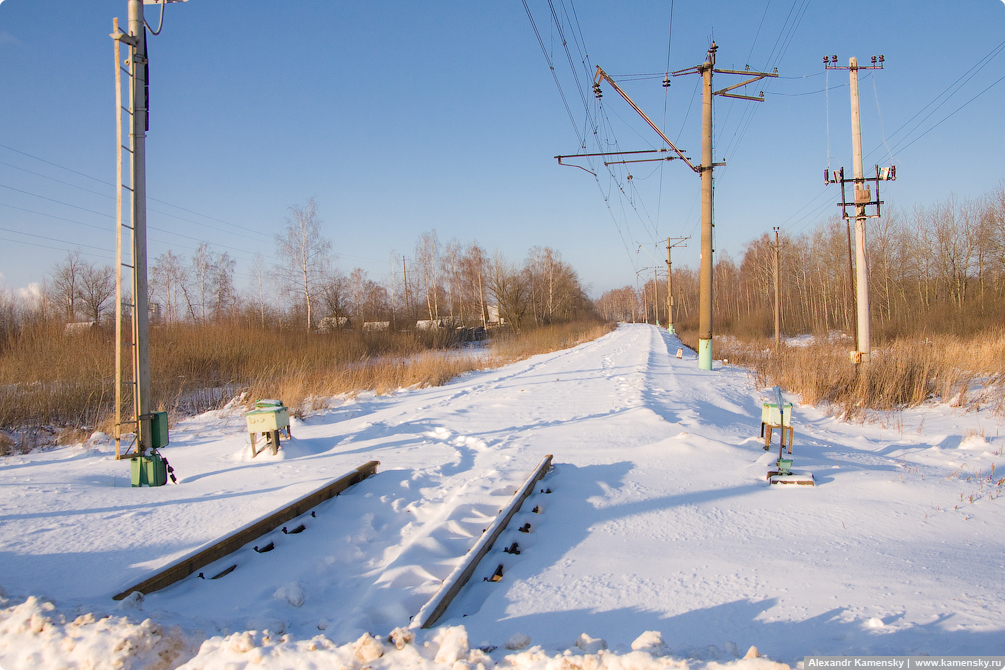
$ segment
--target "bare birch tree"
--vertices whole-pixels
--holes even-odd
[[[323,237],[323,221],[318,217],[316,200],[312,196],[304,207],[296,206],[289,207],[290,215],[286,220],[286,227],[282,235],[275,236],[280,257],[287,262],[276,266],[276,274],[287,291],[292,296],[297,295],[302,298],[306,316],[306,328],[309,332],[313,325],[313,309],[319,287],[329,264],[331,245],[330,241]]]
[[[79,249],[67,253],[66,260],[54,267],[51,274],[51,281],[49,285],[53,302],[62,305],[65,309],[67,321],[73,321],[76,317],[80,287],[81,275],[85,263],[81,258]]]

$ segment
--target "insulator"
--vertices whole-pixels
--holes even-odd
[[[664,80],[663,80],[662,84],[664,88],[668,88],[671,84],[670,80],[668,76],[665,76]]]

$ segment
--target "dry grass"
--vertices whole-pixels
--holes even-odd
[[[594,340],[614,330],[617,325],[613,323],[577,321],[570,323],[546,326],[518,334],[506,333],[494,339],[491,348],[493,355],[506,362],[523,359],[539,353],[544,353],[561,349],[570,348],[582,343]]]
[[[998,329],[967,338],[945,335],[930,338],[914,337],[898,339],[874,350],[871,364],[857,368],[849,362],[847,345],[818,341],[805,347],[783,346],[776,352],[772,340],[741,341],[731,337],[715,338],[715,356],[753,369],[758,386],[779,385],[787,391],[798,393],[806,404],[831,404],[848,418],[860,417],[865,410],[896,410],[915,406],[933,399],[975,409],[989,409],[999,416],[1005,412],[1005,331]],[[688,344],[697,343],[693,333],[688,333]]]
[[[178,415],[187,415],[218,407],[246,390],[248,398],[275,397],[302,413],[323,407],[325,399],[335,395],[365,391],[385,394],[404,387],[440,385],[463,373],[578,344],[608,332],[612,327],[588,320],[527,331],[519,335],[499,334],[486,354],[466,356],[456,352],[457,335],[450,331],[406,333],[348,331],[329,334],[309,334],[298,331],[261,331],[223,325],[159,327],[151,330],[152,407]],[[112,334],[98,331],[67,337],[58,323],[27,329],[0,347],[0,426],[20,430],[35,426],[110,429],[113,406],[114,344]],[[11,451],[17,447],[6,445],[0,451]]]

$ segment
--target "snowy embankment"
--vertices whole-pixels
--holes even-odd
[[[1001,419],[936,405],[891,416],[887,423],[845,424],[812,407],[795,409],[795,468],[816,475],[817,487],[767,485],[764,476],[778,449],[765,453],[758,435],[762,390],[752,389],[748,373],[731,366],[700,372],[692,353],[676,360],[677,339],[653,327],[633,324],[591,343],[490,371],[469,374],[443,387],[356,398],[293,425],[293,438],[278,455],[250,458],[242,413],[237,408],[212,412],[175,425],[165,454],[180,477],[178,486],[131,489],[127,463],[114,461],[108,441],[5,459],[0,465],[0,584],[7,592],[0,615],[0,667],[105,667],[266,668],[331,667],[491,669],[495,664],[531,669],[705,667],[720,663],[759,667],[766,659],[736,660],[753,645],[775,661],[794,664],[808,654],[1003,654],[1005,501],[1000,501]],[[114,603],[111,595],[369,460],[380,460],[379,473],[301,518],[307,530],[294,536],[275,530],[252,544],[276,547],[266,554],[245,547],[203,570],[208,577],[235,563],[236,570],[216,581],[192,576],[145,598]],[[386,636],[406,627],[545,454],[554,454],[554,467],[435,628],[397,646]],[[502,581],[482,581],[503,565]],[[520,555],[502,553],[517,541]]]

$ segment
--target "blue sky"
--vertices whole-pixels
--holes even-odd
[[[651,276],[656,239],[693,235],[688,248],[675,251],[674,262],[697,266],[700,179],[679,162],[638,165],[597,176],[556,164],[554,155],[577,153],[579,141],[522,2],[390,2],[193,0],[168,6],[163,34],[150,38],[151,124],[147,146],[151,258],[169,249],[188,257],[201,240],[237,258],[238,286],[247,283],[256,251],[275,263],[273,236],[283,227],[288,207],[315,197],[343,271],[362,266],[377,281],[389,275],[395,253],[410,256],[418,235],[435,227],[441,241],[475,242],[520,261],[532,245],[553,246],[577,269],[593,295]],[[676,70],[699,64],[714,37],[720,69],[778,69],[781,78],[752,86],[750,94],[766,91],[765,103],[716,98],[716,157],[729,165],[716,173],[716,249],[739,257],[746,242],[778,226],[799,233],[837,213],[838,189],[822,185],[824,167],[852,169],[847,71],[824,73],[821,56],[836,53],[841,64],[883,53],[887,68],[861,75],[861,103],[866,165],[897,163],[899,180],[882,191],[886,202],[904,210],[946,199],[981,196],[1005,178],[1002,110],[1005,106],[1005,4],[1000,0],[941,0],[827,3],[816,0],[609,2],[554,0],[557,25],[546,0],[526,0],[580,133],[601,118],[600,134],[586,134],[629,151],[659,147],[658,138],[607,85],[599,110],[586,71],[602,65],[696,163],[700,158],[700,95],[693,75],[660,85],[665,69]],[[112,262],[114,250],[114,113],[111,17],[125,21],[126,0],[0,0],[0,281],[12,290],[37,281],[77,246],[93,261]],[[586,102],[585,107],[561,42],[564,33]],[[717,90],[739,79],[717,74]]]

